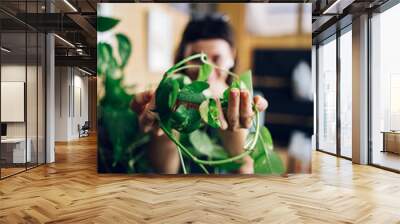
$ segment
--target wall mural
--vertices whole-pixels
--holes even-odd
[[[241,54],[236,52],[233,28],[229,16],[219,13],[214,12],[188,15],[188,20],[178,41],[175,58],[168,58],[175,63],[163,71],[154,86],[142,91],[135,88],[135,83],[128,83],[135,70],[129,67],[132,60],[145,60],[135,55],[141,55],[140,49],[136,52],[135,36],[145,36],[146,33],[132,33],[122,32],[123,16],[107,16],[98,15],[97,28],[99,34],[97,68],[99,84],[98,94],[98,172],[103,173],[148,173],[171,174],[267,174],[281,175],[296,172],[310,172],[310,161],[311,145],[308,138],[296,136],[275,148],[274,133],[269,130],[268,118],[267,99],[275,104],[272,108],[278,108],[281,103],[292,103],[292,101],[269,100],[268,92],[253,89],[254,81],[253,70],[235,71],[235,62]],[[284,71],[268,70],[277,74],[307,76],[311,83],[311,70],[307,69],[311,58],[311,40],[310,49],[299,52],[282,51],[272,55],[276,60],[295,57],[287,63],[294,65],[289,68],[282,65]],[[131,10],[153,11],[155,7],[166,12],[164,16],[175,13],[184,14],[172,6],[156,4],[130,4]],[[255,57],[254,71],[260,71],[260,57]],[[312,99],[307,98],[309,103],[301,104],[312,111]],[[309,85],[295,84],[297,93]],[[152,64],[163,64],[158,57]],[[265,56],[261,59],[267,61],[273,59]],[[298,150],[288,150],[289,144]],[[289,7],[303,6],[301,4],[294,4]],[[300,95],[311,96],[308,92]],[[310,131],[306,126],[306,131],[308,136]],[[288,134],[294,131],[287,129]],[[300,161],[300,168],[296,168]],[[154,60],[150,57],[146,60]]]

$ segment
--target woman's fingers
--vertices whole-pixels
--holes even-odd
[[[136,112],[138,114],[139,120],[139,127],[142,132],[146,133],[153,130],[153,132],[157,135],[158,135],[162,134],[158,127],[157,126],[157,118],[156,114],[151,111],[155,109],[155,100],[154,93],[153,89],[148,91],[142,92],[135,95],[134,99],[132,101],[131,106],[132,110]]]
[[[253,159],[249,156],[247,156],[243,158],[243,162],[242,166],[238,169],[239,174],[254,174],[254,163]]]
[[[230,92],[228,101],[227,116],[228,125],[229,125],[228,129],[231,130],[235,130],[239,128],[239,115],[240,97],[240,93],[239,89],[235,88],[233,88]]]
[[[219,112],[219,118],[221,125],[220,129],[225,130],[228,128],[228,124],[224,116],[222,106],[220,101],[219,98],[215,98],[216,102]]]
[[[155,124],[153,129],[152,130],[152,134],[159,137],[163,135],[164,133],[162,129],[160,127],[158,123],[156,124]]]
[[[266,109],[268,106],[268,101],[264,98],[260,96],[255,96],[254,99],[254,103],[258,111],[262,112],[262,111],[266,110]]]
[[[250,95],[249,91],[245,90],[242,90],[240,93],[240,123],[242,128],[250,128],[251,126],[254,113],[252,109]]]
[[[146,133],[154,129],[154,128],[156,124],[156,117],[155,113],[154,113],[150,111],[145,111],[145,112],[139,115],[139,126],[140,130],[144,133]]]
[[[145,109],[147,104],[152,100],[154,93],[154,91],[150,90],[148,91],[142,92],[135,95],[134,99],[132,100],[131,105],[132,110],[139,114],[141,114]]]
[[[268,103],[266,99],[260,96],[255,96],[252,103],[251,95],[248,90],[241,90],[233,88],[230,93],[228,101],[228,105],[227,112],[226,116],[229,130],[236,130],[241,128],[245,128],[247,129],[251,127],[255,112],[254,114],[252,104],[253,102],[258,111],[262,112],[268,107]]]

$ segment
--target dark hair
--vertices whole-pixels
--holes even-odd
[[[175,63],[176,63],[183,59],[184,55],[185,47],[189,44],[195,42],[199,40],[210,39],[222,39],[228,42],[228,43],[233,49],[234,45],[233,31],[228,21],[228,17],[224,15],[214,13],[214,14],[197,15],[193,16],[187,25],[185,29],[180,43],[178,47],[177,52],[175,59]]]

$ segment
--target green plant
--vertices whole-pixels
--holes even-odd
[[[205,173],[225,173],[239,168],[241,164],[241,159],[248,155],[253,158],[255,173],[266,174],[280,174],[286,171],[280,158],[273,150],[272,136],[266,127],[261,127],[259,120],[259,113],[253,105],[253,109],[256,115],[253,122],[254,130],[248,134],[243,153],[231,158],[221,146],[216,133],[211,135],[207,133],[219,128],[221,124],[218,118],[220,113],[215,100],[203,93],[209,88],[207,80],[212,69],[221,69],[207,60],[206,54],[200,53],[186,58],[176,64],[165,73],[156,91],[156,111],[159,117],[159,123],[161,128],[165,133],[176,145],[181,160],[182,170],[185,174],[198,167]],[[127,93],[126,89],[123,85],[123,70],[131,53],[131,45],[128,38],[122,34],[115,34],[118,42],[119,61],[114,57],[112,48],[108,43],[98,42],[98,63],[97,67],[99,76],[102,80],[105,90],[104,96],[99,100],[99,124],[104,127],[106,133],[103,137],[107,138],[108,147],[112,147],[112,166],[122,165],[129,172],[142,172],[151,171],[144,156],[145,150],[142,146],[150,140],[149,136],[145,134],[137,134],[138,127],[136,114],[130,110],[129,104],[133,96]],[[219,100],[223,108],[227,108],[229,92],[233,88],[247,89],[252,93],[253,89],[250,70],[239,76],[232,72],[225,71],[233,77],[233,81],[230,86]],[[114,19],[103,17],[98,17],[98,31],[103,32],[113,28],[119,21]],[[182,74],[186,68],[199,67],[199,74],[197,80],[192,81],[186,75]],[[104,142],[100,141],[99,146],[100,161],[105,161],[104,154],[106,147]],[[201,60],[199,65],[190,65],[186,63],[192,60]]]

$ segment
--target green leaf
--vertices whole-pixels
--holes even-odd
[[[190,84],[192,82],[190,78],[187,76],[183,74],[181,74],[177,73],[179,74],[175,74],[168,76],[172,79],[173,79],[177,80],[179,84],[179,88],[181,89],[185,87],[185,86]]]
[[[191,133],[180,133],[179,138],[180,141],[182,145],[184,145],[194,156],[198,157],[202,156],[192,145],[190,141],[189,137]],[[191,159],[190,157],[185,154],[184,155],[184,156],[190,159]]]
[[[170,101],[170,94],[172,91],[173,86],[172,81],[173,80],[169,78],[165,78],[167,79],[162,80],[159,85],[156,91],[156,111],[159,113],[160,117],[166,116],[171,110],[169,105]]]
[[[241,81],[236,79],[231,83],[230,87],[231,89],[234,88],[241,89],[242,85],[241,87]]]
[[[125,155],[128,151],[130,145],[137,140],[138,136],[136,131],[138,127],[136,114],[127,106],[124,108],[119,108],[112,105],[106,105],[102,107],[101,113],[103,128],[108,131],[107,135],[112,146],[113,152],[113,166],[116,166],[116,164],[123,160]]]
[[[103,32],[107,31],[111,29],[120,22],[119,21],[119,20],[113,18],[107,17],[98,16],[97,19],[97,31],[99,32]]]
[[[260,134],[263,141],[266,146],[266,149],[271,150],[273,150],[273,142],[271,134],[267,127],[262,127],[260,131]]]
[[[220,146],[213,143],[206,132],[198,130],[196,130],[189,135],[189,138],[190,142],[197,151],[202,155],[208,156],[208,157],[216,159],[224,159],[228,158],[228,155],[224,149]]]
[[[251,155],[255,163],[254,167],[255,173],[266,174],[281,174],[285,172],[285,168],[283,163],[281,159],[278,154],[273,151],[273,144],[271,135],[269,131],[266,127],[262,127],[260,131],[260,135],[255,148]]]
[[[285,172],[285,168],[283,164],[281,159],[278,154],[272,151],[268,151],[268,156],[259,157],[255,162],[254,165],[254,172],[258,174],[282,174]]]
[[[210,74],[212,70],[212,66],[209,64],[208,64],[205,63],[201,65],[198,76],[197,81],[207,81]]]
[[[208,115],[209,109],[208,104],[209,106],[209,100],[205,100],[200,104],[199,109],[200,115],[203,121],[203,122],[208,124],[208,120],[209,116]]]
[[[178,95],[178,99],[183,102],[193,103],[196,104],[200,104],[207,99],[206,98],[202,93],[196,93],[189,91],[185,90],[181,90]]]
[[[286,172],[286,170],[282,161],[280,157],[276,152],[270,151],[270,161],[272,165],[272,173],[277,174],[282,174]]]
[[[272,172],[272,170],[270,166],[267,162],[267,158],[264,156],[257,158],[254,162],[254,173],[257,174],[271,174]]]
[[[222,147],[218,145],[214,145],[213,151],[211,156],[209,156],[213,159],[227,159],[229,156],[225,149]]]
[[[249,70],[245,72],[239,76],[240,81],[245,85],[247,90],[249,90],[251,95],[253,95],[253,89],[252,78],[252,74],[250,70]]]
[[[112,59],[112,47],[108,44],[103,42],[99,42],[97,45],[98,54],[97,55],[97,72],[100,76],[101,75],[105,73],[107,69],[109,61]]]
[[[253,159],[254,161],[261,156],[263,156],[265,155],[263,141],[259,138],[255,146],[250,155]],[[246,139],[246,143],[249,142],[253,141],[255,136],[255,133],[249,133]]]
[[[203,121],[204,122],[214,128],[218,128],[222,126],[221,125],[219,118],[219,114],[220,112],[214,99],[210,98],[210,99],[204,101],[200,104],[199,109],[200,115]]]
[[[191,108],[187,108],[183,105],[180,105],[176,110],[176,111],[172,113],[170,123],[171,121],[171,127],[181,132],[188,133],[189,133],[197,129],[201,126],[201,119],[198,110],[193,109]]]
[[[127,63],[131,53],[131,44],[128,38],[128,37],[123,34],[119,33],[120,34],[116,34],[116,36],[118,43],[118,47],[119,53],[121,60],[121,65],[120,63],[121,68],[125,67],[126,63]]]
[[[189,135],[189,138],[191,143],[197,151],[198,150],[202,155],[212,156],[213,146],[213,144],[211,140],[205,132],[198,130],[196,130]]]
[[[207,82],[201,81],[195,81],[190,84],[183,87],[182,90],[183,91],[188,91],[194,93],[200,93],[209,88],[209,84]]]
[[[121,84],[121,79],[116,79],[112,77],[109,73],[109,71],[112,72],[110,69],[107,69],[104,85],[105,90],[105,94],[103,98],[101,99],[100,104],[102,106],[111,106],[115,108],[116,109],[123,109],[127,108],[129,109],[130,102],[132,98],[132,95],[127,93]]]
[[[210,100],[209,98],[208,113],[208,123],[211,127],[216,128],[222,127],[219,119],[219,114],[220,112],[217,105],[215,100],[211,98]]]
[[[179,84],[177,80],[171,80],[171,87],[173,87],[169,90],[172,90],[169,92],[168,105],[170,110],[172,110],[175,105],[175,104],[177,100],[179,89]]]

